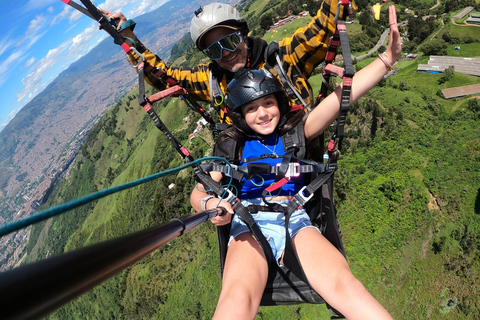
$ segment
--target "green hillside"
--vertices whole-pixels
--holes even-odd
[[[353,272],[367,288],[391,313],[395,319],[478,319],[480,315],[480,179],[480,98],[470,96],[446,101],[438,91],[444,88],[480,83],[480,78],[455,73],[450,77],[440,74],[417,73],[417,65],[428,60],[426,55],[413,60],[402,60],[395,66],[399,69],[393,77],[387,78],[353,106],[347,120],[347,135],[335,183],[337,207],[349,264]],[[179,238],[51,314],[47,319],[211,319],[221,289],[217,237],[214,226],[206,223]],[[87,194],[181,165],[181,159],[137,103],[138,90],[134,90],[105,114],[89,135],[67,177],[56,188],[46,206],[60,204]],[[26,263],[157,225],[172,218],[190,214],[189,196],[194,184],[190,168],[174,176],[169,176],[116,194],[34,226],[31,233]],[[204,140],[195,138],[189,142],[188,136],[193,130],[199,117],[174,98],[154,106],[162,119],[198,160],[212,149]],[[330,314],[324,306],[300,305],[299,306],[261,307],[257,319],[330,319]],[[478,56],[478,39],[465,45],[460,26],[435,22],[432,31],[439,40],[447,30],[462,47],[461,56]],[[268,1],[242,2],[257,21],[261,20],[258,9],[274,8]],[[312,86],[318,91],[321,82],[320,75],[311,78]],[[201,58],[196,55],[193,60],[176,58],[177,63],[188,64]],[[355,37],[361,41],[362,29],[354,26]],[[373,57],[357,63],[357,70],[371,61]],[[456,43],[446,42],[446,50],[451,53]],[[211,134],[206,130],[201,133],[208,142]],[[269,42],[272,34],[266,33],[264,37]],[[188,115],[187,124],[181,120]],[[285,34],[293,32],[291,27]]]

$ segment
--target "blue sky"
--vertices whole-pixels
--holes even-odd
[[[59,0],[38,0],[18,1],[0,0],[0,20],[3,26],[0,39],[0,132],[20,109],[28,103],[73,62],[88,52],[107,36],[105,32],[98,30],[98,24]],[[103,2],[93,2],[100,8],[114,12],[121,11],[129,18],[133,18],[144,13],[154,10],[169,0],[107,0]],[[79,5],[81,0],[75,0]]]

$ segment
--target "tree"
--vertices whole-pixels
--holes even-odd
[[[399,90],[404,91],[408,91],[409,89],[408,83],[404,80],[401,80],[399,86]]]
[[[367,0],[356,0],[355,3],[357,6],[359,11],[360,11],[369,7],[369,1]]]
[[[317,15],[316,14],[320,8],[321,4],[321,1],[310,0],[306,0],[304,3],[308,4],[307,5],[306,9],[309,11],[311,16]]]
[[[468,101],[467,108],[467,109],[473,112],[474,113],[474,117],[475,119],[479,119],[480,117],[480,99],[471,99]]]
[[[363,10],[358,16],[358,20],[361,25],[363,26],[367,26],[373,23],[373,21],[371,13],[369,10]]]
[[[426,55],[446,55],[446,53],[447,43],[442,39],[436,39],[423,44],[419,49]]]
[[[447,0],[445,4],[445,11],[443,12],[448,13],[454,11],[459,7],[459,4],[457,0]]]
[[[260,28],[265,31],[269,30],[269,29],[273,22],[273,15],[270,13],[269,13],[262,16],[260,22]]]
[[[450,43],[451,43],[452,38],[449,32],[448,31],[442,34],[442,38],[445,42]]]
[[[452,78],[455,72],[454,70],[454,66],[450,66],[442,72],[442,76],[438,81],[437,80],[438,84],[442,84],[446,82]]]

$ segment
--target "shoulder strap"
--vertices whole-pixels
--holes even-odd
[[[209,85],[210,103],[212,107],[212,108],[217,109],[224,103],[224,95],[223,91],[222,91],[217,77],[212,71],[210,68],[209,73]],[[223,122],[225,122],[226,113],[223,114],[223,119],[220,120]]]
[[[238,160],[237,153],[238,149],[237,141],[231,138],[226,138],[228,139],[223,140],[221,146],[215,146],[214,150],[214,154],[215,156],[224,158],[228,160],[229,162],[234,163],[238,162]]]
[[[280,79],[289,97],[295,97],[300,101],[304,108],[305,108],[309,111],[312,109],[308,106],[296,88],[295,88],[283,67],[279,52],[279,45],[277,41],[274,41],[268,45],[265,51],[265,59],[267,66],[273,67],[275,68]]]
[[[282,134],[282,139],[284,147],[285,153],[293,153],[297,159],[304,159],[306,156],[306,144],[304,130],[304,121],[300,121],[295,127],[291,129],[283,135]]]

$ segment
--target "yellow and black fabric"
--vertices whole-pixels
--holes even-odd
[[[337,12],[337,0],[325,0],[316,15],[307,26],[299,29],[290,37],[285,38],[278,43],[283,67],[292,83],[301,95],[307,105],[311,106],[314,100],[312,89],[308,79],[314,70],[325,59],[329,39],[334,34],[336,26],[335,19]],[[219,68],[215,62],[200,65],[191,69],[181,68],[169,68],[161,58],[152,53],[137,40],[137,48],[144,56],[147,63],[165,71],[167,75],[177,80],[182,87],[197,101],[210,101],[210,92],[209,81],[211,71],[217,80],[223,93],[234,74]],[[256,38],[246,38],[249,49],[250,68],[254,69],[261,68],[267,68],[272,74],[278,74],[273,66],[266,66],[264,56],[267,45],[266,41]],[[153,77],[146,76],[146,80],[158,90],[166,89],[165,85]],[[224,104],[218,104],[218,111],[220,119],[224,119],[227,123],[232,123],[224,114]],[[342,20],[347,11],[341,6],[340,15],[338,19]],[[352,3],[354,11],[357,7]]]

